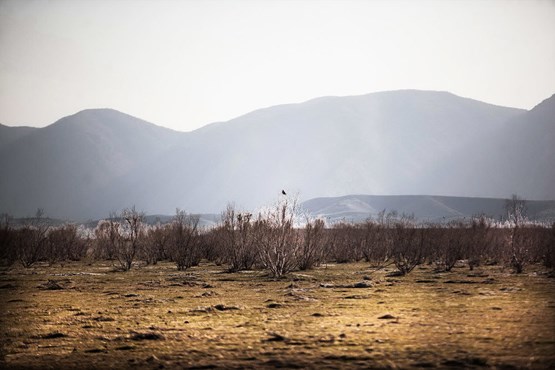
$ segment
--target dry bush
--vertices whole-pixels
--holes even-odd
[[[449,271],[455,266],[456,262],[464,258],[466,254],[466,250],[469,242],[467,229],[465,224],[459,221],[453,221],[440,228],[435,228],[441,235],[434,235],[435,240],[439,241],[436,264],[440,270]]]
[[[226,210],[222,215],[221,233],[220,234],[221,240],[220,242],[223,248],[226,262],[228,263],[230,272],[234,272],[242,270],[250,270],[258,259],[258,251],[256,247],[256,240],[255,229],[251,220],[253,214],[245,212],[236,212],[233,205],[228,205]]]
[[[210,229],[203,235],[204,239],[203,257],[219,266],[220,266],[227,262],[228,259],[224,241],[226,237],[225,233],[226,233],[222,225],[219,225]]]
[[[115,254],[122,237],[121,223],[117,221],[117,217],[115,213],[111,213],[109,218],[104,220],[100,220],[97,226],[94,230],[95,246],[94,257],[98,259],[104,259],[111,260],[115,259]]]
[[[115,256],[120,268],[125,271],[130,270],[135,259],[140,249],[140,244],[143,237],[143,233],[144,213],[137,211],[134,206],[132,208],[123,210],[121,216],[122,221],[121,234],[116,245]]]
[[[156,225],[146,228],[144,243],[142,243],[142,258],[148,265],[154,265],[161,260],[165,260],[169,258],[169,253],[168,249],[171,237],[171,225],[164,225],[157,223]]]
[[[47,244],[47,237],[50,227],[44,217],[44,213],[42,209],[38,209],[34,218],[30,219],[28,223],[21,228],[17,230],[15,241],[17,260],[26,268],[30,267],[44,257]]]
[[[383,213],[380,214],[383,216],[379,216],[377,221],[368,220],[360,226],[363,231],[363,235],[361,245],[361,250],[366,262],[372,263],[374,266],[379,268],[384,266],[391,256],[391,236],[389,230],[388,224],[390,220],[384,219]]]
[[[4,265],[10,266],[17,260],[17,256],[15,252],[15,247],[16,233],[15,229],[11,226],[11,217],[7,214],[2,214],[0,217],[0,262]]]
[[[507,214],[507,220],[510,231],[505,238],[505,244],[506,250],[504,254],[506,263],[512,267],[515,273],[522,273],[526,264],[530,262],[532,255],[532,249],[535,243],[535,236],[529,227],[526,227],[527,222],[526,212],[527,210],[526,201],[514,194],[512,198],[506,201],[505,207]]]
[[[324,231],[325,227],[325,224],[323,220],[319,219],[312,221],[307,218],[306,223],[302,232],[302,240],[301,242],[302,246],[299,252],[299,259],[298,264],[300,270],[307,270],[319,265],[319,264],[323,262],[325,255],[325,251],[324,247],[325,243],[324,239],[325,235]]]
[[[538,242],[537,233],[534,227],[529,227],[522,225],[511,227],[511,229],[506,238],[506,245],[507,249],[505,255],[506,259],[506,263],[512,267],[515,273],[522,273],[526,265],[533,261],[534,253],[533,251]]]
[[[101,259],[116,260],[119,268],[125,271],[130,270],[135,259],[138,255],[145,236],[144,231],[144,213],[137,211],[134,206],[130,209],[124,209],[119,217],[115,213],[111,213],[109,219],[100,221],[94,231],[95,245],[94,257]]]
[[[258,250],[261,264],[268,270],[273,277],[278,278],[298,267],[298,257],[300,249],[300,242],[299,233],[294,228],[294,220],[297,210],[297,204],[295,200],[284,199],[277,202],[275,206],[259,216],[254,225],[256,231]]]
[[[396,221],[392,230],[392,259],[400,274],[406,275],[425,260],[426,256],[424,245],[423,229],[417,227],[413,219],[402,217],[400,220]]]
[[[85,257],[87,250],[87,242],[79,235],[77,226],[73,224],[67,224],[59,227],[53,228],[49,232],[47,237],[46,258],[50,264],[57,262],[74,261],[78,261]]]
[[[361,259],[363,254],[361,246],[363,237],[363,232],[358,226],[348,222],[340,222],[332,226],[329,232],[328,247],[329,257],[337,263],[346,263],[356,261]]]
[[[479,265],[490,255],[494,240],[494,234],[492,231],[493,221],[482,215],[483,216],[474,217],[471,222],[469,230],[469,239],[467,249],[467,256],[469,269],[472,270]]]
[[[545,232],[543,233],[542,254],[542,258],[543,262],[546,267],[554,269],[555,267],[555,221],[550,228],[546,228]]]
[[[171,259],[176,265],[178,270],[185,270],[193,266],[198,265],[201,259],[201,241],[198,224],[199,224],[199,217],[196,215],[190,215],[178,209],[171,225],[171,237],[169,247]]]

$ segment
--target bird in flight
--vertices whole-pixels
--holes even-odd
[[[283,189],[282,191],[282,194],[285,195],[286,195],[286,193]]]

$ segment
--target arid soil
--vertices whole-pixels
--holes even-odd
[[[499,266],[483,266],[471,271],[461,265],[449,272],[435,273],[432,266],[421,266],[405,277],[387,276],[394,268],[377,271],[362,263],[326,265],[311,271],[292,273],[280,280],[272,280],[262,271],[235,273],[226,273],[223,267],[205,263],[181,273],[170,263],[132,268],[129,272],[116,272],[109,262],[89,265],[81,263],[51,266],[41,265],[27,269],[16,267],[0,270],[1,334],[1,368],[80,368],[254,368],[499,368],[555,368],[555,281],[539,266],[529,266],[524,274],[513,274]]]

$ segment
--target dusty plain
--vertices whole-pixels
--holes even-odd
[[[529,266],[524,274],[514,274],[500,266],[482,266],[472,271],[461,265],[448,272],[436,273],[432,266],[422,265],[403,278],[388,276],[395,268],[376,270],[363,263],[324,265],[314,270],[291,273],[279,280],[273,280],[263,271],[227,273],[224,267],[206,263],[183,272],[177,271],[174,264],[164,262],[154,266],[134,266],[130,272],[116,272],[110,262],[81,263],[54,266],[40,265],[27,269],[16,267],[0,269],[0,368],[72,369],[247,368],[485,368],[508,369],[523,368],[544,369],[555,368],[555,280],[540,266]]]

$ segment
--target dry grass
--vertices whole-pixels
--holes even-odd
[[[333,368],[344,367],[377,368],[456,368],[460,367],[525,368],[555,368],[555,281],[533,266],[527,274],[515,275],[496,267],[482,267],[471,273],[466,268],[455,268],[452,272],[439,274],[424,266],[405,277],[387,277],[384,271],[373,272],[366,264],[329,265],[312,271],[291,274],[285,279],[273,281],[262,272],[225,273],[221,267],[207,264],[179,273],[172,264],[135,268],[128,272],[113,272],[110,264],[97,263],[91,266],[72,264],[61,267],[14,268],[0,273],[2,368],[274,368]]]

